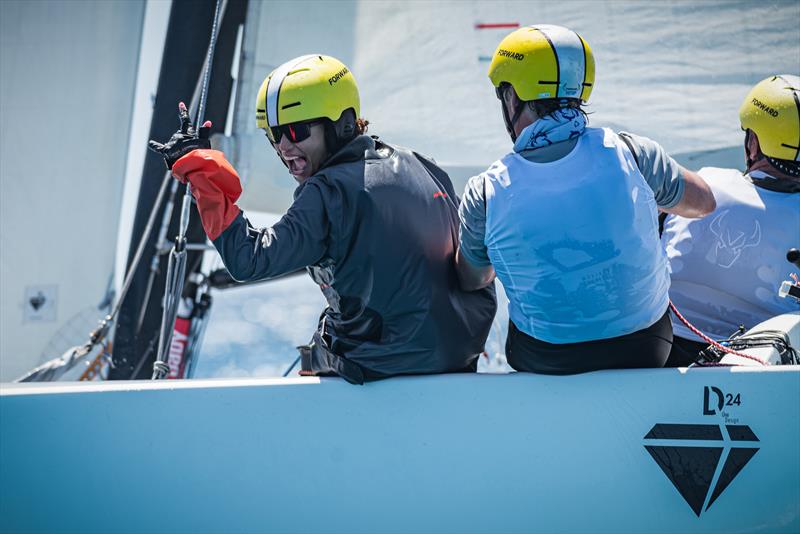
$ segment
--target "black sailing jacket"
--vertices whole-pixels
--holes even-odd
[[[312,369],[320,374],[335,373],[354,383],[401,374],[436,373],[475,370],[478,355],[483,349],[496,309],[494,286],[471,293],[459,289],[453,260],[458,241],[458,200],[448,175],[429,160],[409,150],[389,145],[363,134],[346,145],[316,173],[297,188],[292,206],[276,225],[259,231],[252,228],[242,214],[213,242],[232,276],[239,281],[268,279],[306,267],[328,302],[312,345]]]

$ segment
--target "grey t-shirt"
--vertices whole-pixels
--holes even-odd
[[[657,205],[662,208],[670,208],[677,204],[683,196],[684,184],[681,166],[656,142],[648,138],[620,131],[620,136],[632,151],[640,171],[648,184],[653,191]],[[483,176],[479,175],[471,178],[468,182],[459,208],[460,224],[460,247],[462,255],[473,265],[481,267],[491,265],[485,243],[486,208]],[[542,163],[554,161],[567,155],[577,144],[577,139],[560,142],[549,146],[521,152],[522,156],[531,161]]]

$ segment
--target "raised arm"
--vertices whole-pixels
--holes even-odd
[[[286,274],[315,263],[325,254],[328,223],[321,192],[317,184],[306,182],[286,214],[272,227],[259,230],[251,227],[235,203],[241,192],[238,174],[218,150],[194,150],[177,161],[173,168],[173,174],[180,179],[191,182],[203,226],[233,278],[240,281],[267,279]]]

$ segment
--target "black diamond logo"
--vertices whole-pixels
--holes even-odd
[[[704,506],[708,510],[759,449],[758,439],[747,425],[724,425],[686,424],[656,424],[645,437],[645,447],[698,517],[701,515]],[[724,462],[720,471],[719,464],[723,458]],[[727,437],[723,438],[723,429]]]
[[[46,301],[46,298],[40,290],[37,294],[29,299],[29,304],[33,307],[34,311],[38,311],[42,307]]]

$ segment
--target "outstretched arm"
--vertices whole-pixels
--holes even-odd
[[[150,140],[149,147],[163,156],[174,177],[183,183],[190,182],[203,227],[209,239],[214,243],[232,277],[240,282],[270,278],[286,274],[315,263],[325,254],[328,229],[328,221],[321,192],[317,185],[305,184],[286,214],[273,226],[259,231],[251,227],[235,203],[242,192],[239,176],[222,152],[210,149],[208,136],[212,124],[207,120],[198,133],[193,126],[186,106],[182,102],[178,105],[180,128],[166,144]]]
[[[193,151],[179,159],[172,168],[173,173],[179,180],[191,182],[201,220],[207,235],[218,251],[226,267],[234,279],[241,281],[250,281],[276,277],[299,269],[315,263],[325,254],[328,224],[321,192],[316,184],[306,183],[285,215],[272,227],[259,230],[251,227],[235,203],[242,191],[238,174],[220,151],[202,149]]]
[[[674,214],[689,218],[698,218],[707,215],[716,208],[716,203],[711,189],[697,173],[684,168],[671,158],[659,144],[649,138],[620,131],[619,135],[632,152],[638,168],[653,191],[659,210],[666,213]]]
[[[699,174],[681,167],[681,171],[684,183],[683,194],[678,203],[671,207],[667,208],[660,208],[663,212],[677,215],[688,218],[699,218],[709,214],[716,209],[716,202],[713,193],[708,185]]]
[[[228,270],[233,278],[240,281],[258,280],[272,278],[293,272],[318,262],[327,252],[328,221],[320,191],[315,184],[306,183],[293,204],[282,218],[271,227],[259,229],[251,227],[242,214],[238,215],[227,229],[213,242]]]

